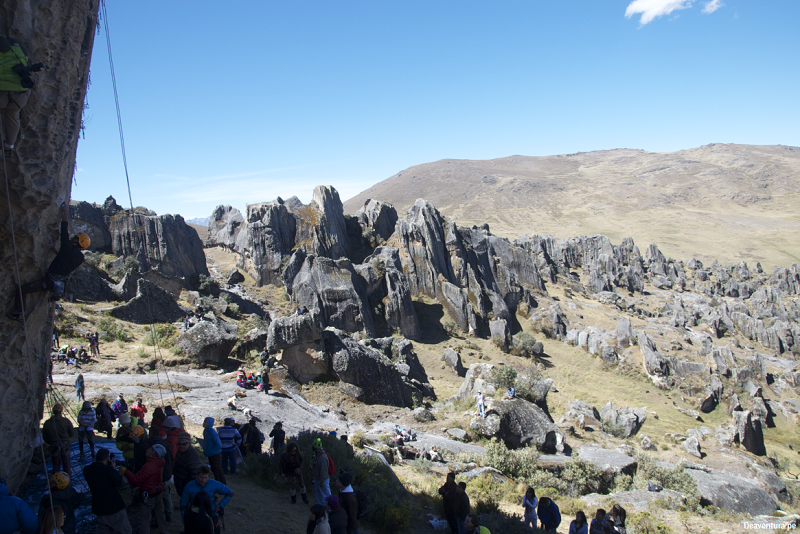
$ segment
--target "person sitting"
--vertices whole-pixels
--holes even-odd
[[[584,512],[579,510],[576,514],[576,519],[571,522],[569,529],[569,534],[589,534],[587,520]]]
[[[434,462],[438,462],[445,463],[445,461],[441,454],[436,447],[437,446],[432,446],[430,451],[429,453],[429,457],[430,461]]]
[[[11,320],[22,322],[22,316],[24,296],[28,294],[47,291],[51,292],[55,301],[64,294],[65,284],[71,273],[83,263],[84,257],[82,250],[90,247],[91,239],[84,233],[79,233],[74,236],[69,237],[68,226],[69,210],[65,203],[61,207],[60,247],[59,252],[50,264],[44,277],[36,281],[24,284],[15,293],[14,312],[8,315]]]
[[[507,399],[511,399],[515,398],[515,388],[513,387],[509,387],[506,394],[504,398]]]
[[[594,519],[592,519],[589,530],[591,534],[603,534],[603,525],[606,520],[606,512],[603,508],[596,509],[596,514]]]

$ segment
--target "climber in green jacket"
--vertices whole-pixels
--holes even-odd
[[[9,158],[13,155],[14,147],[20,128],[20,112],[27,102],[34,83],[30,73],[48,69],[42,63],[32,64],[25,49],[16,40],[0,34],[0,110],[2,110],[2,132],[4,155]]]

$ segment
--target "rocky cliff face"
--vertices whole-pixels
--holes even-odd
[[[7,0],[0,5],[0,32],[9,35],[25,45],[31,57],[51,67],[48,72],[35,75],[36,86],[21,113],[21,138],[17,144],[19,159],[6,160],[10,199],[4,187],[0,187],[0,242],[2,246],[2,261],[0,265],[0,286],[7,308],[11,306],[17,281],[10,224],[13,217],[16,252],[22,282],[26,283],[42,277],[51,259],[50,248],[58,246],[59,204],[69,200],[82,112],[97,21],[98,0]],[[33,440],[42,412],[47,362],[39,357],[46,357],[51,342],[53,310],[45,294],[35,294],[27,300],[27,349],[22,325],[3,318],[4,324],[0,332],[0,360],[3,370],[0,380],[0,402],[5,407],[0,416],[0,469],[11,491],[15,490],[23,478],[31,457]]]

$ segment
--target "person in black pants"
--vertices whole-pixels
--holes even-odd
[[[70,238],[68,230],[69,210],[66,204],[61,205],[60,249],[48,268],[45,277],[37,281],[23,284],[15,294],[15,308],[14,313],[7,315],[10,319],[22,322],[23,301],[24,295],[37,292],[50,291],[56,299],[60,298],[64,294],[65,284],[71,273],[83,263],[84,257],[82,250],[89,247],[91,243],[90,238],[84,233],[79,233]]]
[[[120,494],[119,489],[123,483],[122,477],[117,470],[113,459],[109,460],[109,450],[100,447],[96,455],[96,461],[83,469],[83,474],[91,492],[92,498],[92,512],[97,516],[95,534],[115,533],[120,534],[131,534],[132,529],[126,513],[125,502]]]

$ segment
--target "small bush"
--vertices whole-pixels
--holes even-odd
[[[672,529],[657,519],[657,518],[646,511],[633,513],[627,517],[626,526],[638,534],[672,534]]]
[[[502,440],[493,439],[485,448],[485,454],[484,461],[487,465],[496,469],[508,477],[516,479],[521,478],[530,478],[536,471],[538,464],[539,452],[534,448],[530,447],[509,451]]]
[[[359,448],[363,448],[370,443],[365,433],[362,429],[358,429],[349,436],[349,443],[355,447]]]
[[[210,295],[218,298],[220,291],[220,287],[218,282],[214,278],[200,274],[199,277],[199,285],[198,290],[201,295]]]
[[[655,459],[647,454],[637,451],[634,456],[638,464],[637,471],[633,479],[633,487],[639,489],[646,488],[649,480],[659,484],[665,488],[681,492],[686,498],[686,508],[690,510],[696,510],[700,508],[700,494],[695,480],[682,467],[666,468],[658,466]]]
[[[443,326],[444,330],[448,335],[453,336],[457,335],[458,331],[458,327],[454,321],[448,319],[444,321]]]
[[[533,357],[536,340],[533,335],[526,332],[523,332],[514,336],[514,344],[521,356],[529,358]]]
[[[138,272],[140,269],[140,263],[136,258],[132,256],[127,256],[124,261],[124,268],[126,272]]]
[[[567,483],[569,494],[573,497],[578,497],[590,493],[601,493],[607,490],[602,471],[592,464],[587,462],[574,455],[565,465],[561,475],[562,480]]]
[[[496,387],[503,389],[514,387],[517,376],[517,370],[510,366],[500,366],[492,369],[491,373],[492,375],[492,380]]]
[[[128,342],[130,338],[129,333],[121,326],[112,319],[107,317],[100,320],[96,325],[96,327],[100,333],[100,339],[109,342],[113,341]]]
[[[148,354],[146,350],[142,347],[137,351],[137,356],[141,358],[144,358],[148,357]]]
[[[96,252],[84,252],[84,261],[89,265],[96,268],[100,265],[101,259],[101,255]]]
[[[157,342],[160,347],[169,348],[175,345],[178,333],[177,329],[171,324],[167,323],[155,324],[155,333],[150,327],[142,341],[142,343],[149,346],[153,346]]]

